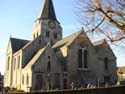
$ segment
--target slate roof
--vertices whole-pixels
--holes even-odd
[[[79,35],[84,31],[80,31],[78,32],[77,32],[71,35],[66,37],[63,39],[55,43],[53,46],[54,50],[56,48],[59,48],[65,46],[69,46],[78,36]],[[32,66],[38,59],[49,45],[48,43],[44,48],[41,48],[29,62],[25,67],[25,69]]]
[[[38,59],[42,54],[48,46],[49,45],[48,43],[46,47],[45,45],[45,47],[40,49],[35,55],[29,62],[25,67],[25,69],[31,67],[35,62],[36,64],[36,62]]]
[[[19,50],[29,42],[28,40],[19,39],[15,38],[10,38],[11,43],[12,47],[13,53],[17,52]]]
[[[47,19],[56,20],[57,22],[57,20],[54,8],[52,0],[45,0],[45,2],[42,12],[40,16],[40,19]]]
[[[53,45],[53,48],[59,48],[65,46],[69,46],[80,34],[84,31],[81,31],[77,32],[69,36],[68,36],[57,42]]]
[[[117,72],[125,74],[125,66],[121,67],[119,67],[117,68]]]

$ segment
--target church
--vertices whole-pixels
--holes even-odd
[[[4,87],[8,87],[17,89],[18,90],[22,90],[27,91],[27,88],[30,88],[31,91],[37,90],[48,89],[70,89],[72,84],[75,87],[86,87],[87,84],[100,85],[107,83],[107,82],[112,85],[117,81],[117,76],[116,57],[113,52],[109,45],[105,39],[97,41],[92,43],[91,41],[84,30],[81,30],[73,34],[63,38],[62,33],[63,33],[61,25],[56,16],[54,7],[53,2],[52,0],[45,0],[44,4],[43,9],[40,15],[35,21],[35,26],[32,32],[32,40],[19,39],[17,38],[10,37],[7,48],[6,55],[6,62],[4,80]]]

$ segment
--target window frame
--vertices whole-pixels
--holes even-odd
[[[82,54],[82,50],[81,47],[78,51],[78,68],[83,68],[83,60],[82,56],[83,52]]]
[[[47,66],[47,72],[50,72],[51,70],[51,63],[52,62],[48,61]]]
[[[7,70],[11,69],[9,68],[10,66],[10,55],[7,59]]]
[[[16,64],[17,60],[15,56],[14,61],[13,67],[15,67],[12,69],[16,70]]]
[[[46,31],[46,37],[49,38],[50,36],[50,31]]]
[[[54,39],[57,39],[58,37],[57,32],[54,32]]]
[[[85,49],[83,53],[83,58],[84,56],[83,62],[84,68],[87,69],[88,67],[88,51]]]
[[[20,60],[21,58],[19,54],[18,59],[18,69],[20,69]]]
[[[108,70],[108,64],[109,60],[106,56],[104,59],[104,66],[105,70]]]
[[[24,80],[25,78],[23,73],[22,78],[22,85],[24,85]]]
[[[29,74],[27,72],[26,84],[29,85]]]

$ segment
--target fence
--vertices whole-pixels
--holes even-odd
[[[118,86],[116,87],[101,88],[89,89],[84,89],[70,90],[62,90],[48,91],[37,92],[25,93],[21,92],[15,93],[0,93],[3,94],[125,94],[125,86]]]

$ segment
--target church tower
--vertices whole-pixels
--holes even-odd
[[[45,0],[44,4],[43,9],[40,15],[35,22],[35,26],[33,30],[32,35],[33,40],[40,36],[42,37],[42,40],[43,38],[45,42],[48,43],[48,42],[52,44],[53,44],[58,41],[62,39],[62,26],[61,28],[60,24],[57,19],[56,16],[52,0]]]

